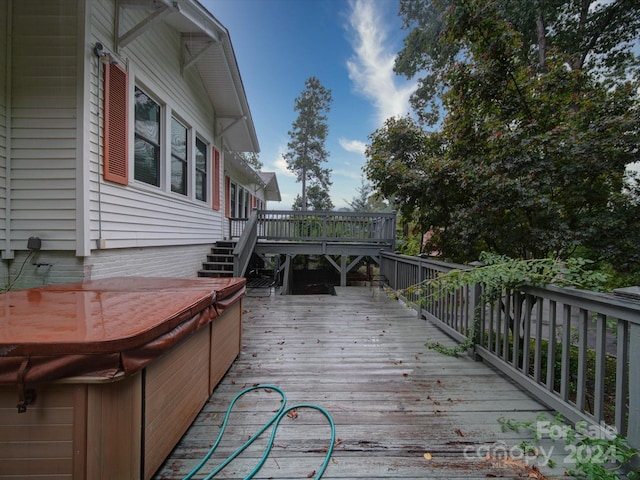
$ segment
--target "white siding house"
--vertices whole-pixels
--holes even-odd
[[[250,209],[264,208],[267,201],[281,198],[273,175],[253,171],[235,152],[259,152],[258,141],[228,31],[196,0],[0,0],[0,245],[2,261],[0,271],[6,289],[123,275],[195,277],[213,243],[226,237],[229,216],[242,216],[242,211],[232,211],[232,186],[236,209],[240,190],[249,194]]]

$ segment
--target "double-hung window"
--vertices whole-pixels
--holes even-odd
[[[188,193],[187,187],[188,165],[188,154],[187,141],[188,143],[187,127],[175,118],[172,118],[171,129],[171,191],[184,195]]]
[[[197,200],[203,201],[207,201],[207,186],[208,182],[207,177],[207,145],[200,138],[196,138],[195,147],[195,196]]]
[[[161,103],[141,87],[135,86],[133,111],[134,123],[133,178],[138,182],[182,195],[191,200],[204,203],[209,202],[214,210],[220,210],[221,164],[219,150],[207,143],[185,119],[178,119],[169,106]],[[105,180],[122,185],[129,185],[130,172],[129,127],[130,97],[128,93],[128,73],[118,65],[104,64],[104,113],[103,174]]]
[[[160,187],[160,150],[161,128],[161,110],[160,105],[153,100],[139,88],[135,88],[135,139],[134,178],[139,181],[156,186]]]
[[[236,218],[238,214],[237,199],[236,197],[237,187],[235,183],[231,183],[230,188],[230,204],[231,202],[230,214],[231,218]]]

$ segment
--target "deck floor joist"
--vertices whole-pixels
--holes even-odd
[[[428,340],[453,346],[453,342],[427,320],[417,318],[415,312],[378,290],[365,287],[337,287],[337,295],[248,297],[244,299],[243,344],[241,353],[186,434],[154,478],[159,479],[183,479],[206,454],[217,437],[229,403],[244,388],[260,384],[276,385],[287,393],[287,405],[313,403],[329,411],[336,425],[336,440],[332,458],[322,479],[421,479],[564,478],[566,452],[562,444],[542,443],[545,454],[551,450],[557,467],[542,466],[542,457],[525,461],[519,455],[522,441],[534,442],[527,432],[500,431],[499,417],[529,422],[545,411],[550,419],[554,414],[488,365],[465,357],[449,357],[424,346]],[[323,460],[331,435],[324,415],[312,409],[300,409],[294,416],[284,418],[277,433],[273,450],[255,479],[313,479]],[[280,407],[280,396],[274,391],[254,390],[236,403],[220,446],[196,478],[204,478],[218,463],[254,434]],[[215,477],[227,479],[244,479],[262,456],[269,430]]]

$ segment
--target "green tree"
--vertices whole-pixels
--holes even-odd
[[[320,185],[312,185],[307,188],[306,204],[306,208],[302,209],[303,201],[301,196],[297,195],[294,201],[292,208],[295,211],[307,210],[310,209],[316,211],[329,211],[335,208],[327,191],[323,189]]]
[[[478,57],[468,56],[474,44],[484,43],[486,47],[496,46],[494,37],[474,27],[473,23],[466,23],[472,18],[484,20],[485,28],[495,21],[506,22],[520,35],[519,48],[510,53],[518,62],[530,66],[533,72],[546,72],[549,52],[555,52],[571,70],[597,71],[600,78],[612,84],[626,82],[628,78],[637,78],[640,61],[631,48],[637,42],[640,25],[640,4],[636,1],[616,0],[604,2],[586,0],[580,1],[554,0],[400,0],[400,15],[403,21],[403,28],[409,31],[404,41],[404,46],[396,58],[395,71],[410,78],[418,76],[418,87],[411,100],[415,111],[422,122],[433,125],[440,120],[442,95],[449,87],[447,76],[450,69],[466,58],[471,64]],[[459,31],[465,25],[474,28],[468,32]],[[501,58],[500,63],[506,62],[508,58]]]
[[[259,158],[259,154],[254,152],[241,152],[237,154],[252,168],[256,171],[262,170],[263,164]]]
[[[329,154],[325,147],[328,130],[327,116],[332,100],[331,91],[322,86],[319,80],[315,77],[311,77],[305,81],[305,89],[295,101],[294,110],[298,112],[298,116],[293,123],[292,128],[289,132],[290,140],[288,144],[288,151],[284,155],[288,169],[296,175],[297,181],[302,183],[300,206],[303,211],[307,209],[308,183],[312,186],[326,192],[331,184],[330,175],[332,170],[322,167]]]
[[[544,2],[544,9],[536,2],[403,0],[400,7],[406,26],[413,26],[395,68],[408,76],[426,70],[413,102],[421,122],[439,126],[435,132],[423,132],[414,121],[393,119],[370,137],[367,174],[384,195],[394,194],[402,212],[433,233],[434,249],[455,260],[471,260],[484,250],[520,258],[555,256],[566,258],[578,248],[585,248],[600,258],[623,250],[624,240],[606,235],[605,228],[620,232],[628,218],[639,215],[638,207],[624,191],[626,165],[637,158],[639,131],[637,60],[629,50],[630,29],[637,32],[640,9],[638,2],[595,3],[585,10],[575,9],[575,2]],[[581,39],[578,46],[566,40],[571,32]],[[436,124],[436,108],[446,115]],[[612,31],[619,34],[612,43]],[[611,11],[619,13],[613,21]]]
[[[389,213],[393,211],[392,203],[391,201],[387,201],[376,191],[371,183],[367,181],[365,174],[361,175],[361,185],[356,187],[357,195],[353,197],[351,201],[347,201],[349,208],[346,210],[357,212],[385,212]]]

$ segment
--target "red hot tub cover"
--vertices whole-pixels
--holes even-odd
[[[242,278],[200,278],[194,279],[138,277],[118,277],[7,292],[0,295],[0,385],[21,385],[70,377],[89,376],[107,379],[119,375],[129,375],[136,372],[179,341],[213,320],[245,294],[246,280]]]

